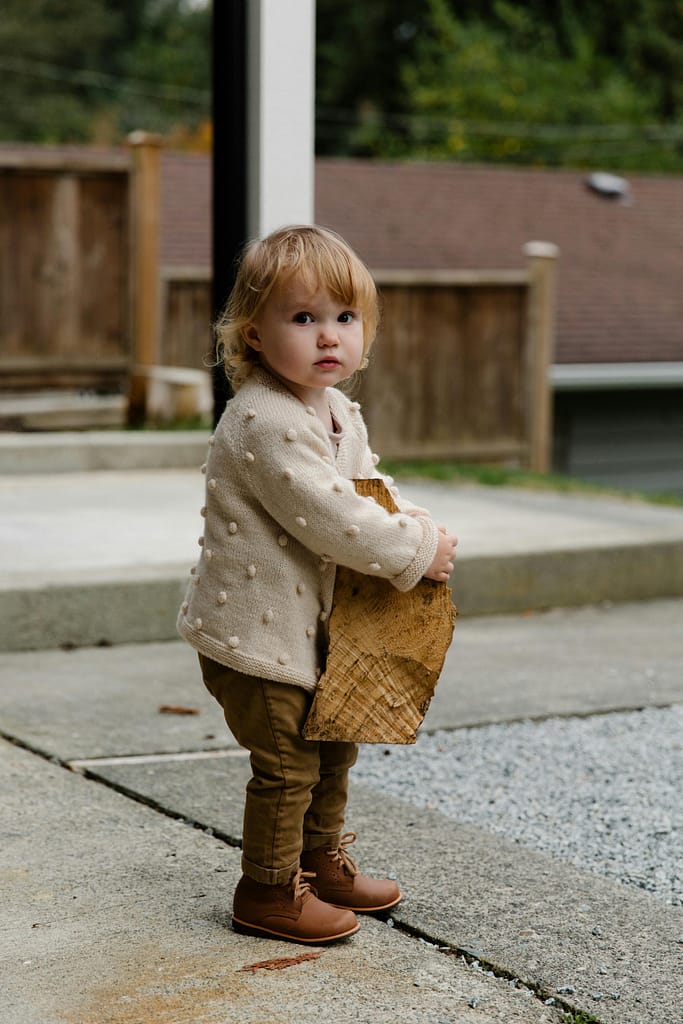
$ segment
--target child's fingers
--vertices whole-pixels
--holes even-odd
[[[457,537],[449,532],[445,526],[437,524],[438,536],[437,550],[432,564],[425,574],[426,578],[441,582],[447,582],[454,569],[455,549],[458,542]]]
[[[448,558],[456,558],[456,548],[458,543],[458,539],[455,535],[451,534],[444,533],[443,535],[444,541],[448,542],[450,546],[450,550],[448,552]]]

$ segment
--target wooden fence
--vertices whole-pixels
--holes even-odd
[[[143,400],[144,378],[135,372],[138,365],[206,368],[211,359],[211,285],[209,269],[158,265],[160,169],[158,139],[141,133],[132,137],[130,150],[105,156],[82,149],[73,157],[37,150],[0,152],[0,389],[73,385],[127,390],[131,407]],[[380,334],[358,392],[375,446],[387,457],[446,458],[514,464],[542,470],[549,468],[551,427],[548,370],[552,358],[555,246],[529,242],[524,270],[492,272],[376,271],[384,309]]]
[[[82,153],[75,157],[54,156],[47,150],[26,156],[17,150],[3,156],[0,166],[0,384],[4,387],[41,386],[47,381],[60,387],[124,379],[129,367],[129,274],[128,155],[99,158]]]
[[[528,268],[517,271],[469,272],[432,271],[428,272],[374,271],[382,299],[382,322],[368,368],[359,378],[357,397],[362,403],[373,443],[386,457],[452,459],[521,465],[542,470],[548,468],[551,423],[548,367],[551,359],[553,284],[555,247],[532,242],[526,249]],[[163,271],[161,345],[162,361],[168,365],[202,367],[210,360],[210,275],[206,269],[164,267]]]
[[[159,351],[160,361],[163,365],[206,369],[215,358],[211,328],[212,312],[212,291],[211,270],[207,267],[161,266],[161,319],[159,335]]]
[[[450,459],[519,465],[541,470],[548,468],[551,411],[548,372],[552,348],[552,314],[555,247],[532,242],[525,248],[529,266],[525,270],[488,272],[375,272],[383,307],[381,330],[358,392],[374,445],[385,456],[422,459]]]

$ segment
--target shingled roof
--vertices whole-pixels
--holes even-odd
[[[160,239],[160,254],[162,263],[177,265],[198,266],[211,266],[211,159],[205,154],[181,153],[164,151],[161,156]]]
[[[316,215],[320,222],[340,230],[373,268],[506,268],[523,266],[522,244],[533,239],[558,244],[557,362],[683,361],[683,177],[630,176],[631,205],[601,198],[586,187],[584,174],[574,171],[515,169],[452,164],[382,163],[325,159],[317,162]]]
[[[531,240],[550,241],[559,246],[556,362],[563,363],[683,361],[683,177],[629,175],[631,203],[603,199],[585,186],[585,173],[569,170],[522,169],[445,163],[387,162],[324,158],[316,161],[316,219],[344,235],[373,269],[486,269],[519,268],[524,265],[523,244]],[[175,263],[210,262],[210,170],[208,158],[167,152],[163,156],[162,259]]]

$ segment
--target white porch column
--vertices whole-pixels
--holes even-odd
[[[314,216],[314,111],[315,61],[315,0],[247,0],[248,63],[248,97],[247,224],[249,237],[262,236],[287,223],[312,223]]]

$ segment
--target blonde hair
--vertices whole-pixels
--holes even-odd
[[[215,326],[217,353],[234,390],[238,389],[259,362],[259,354],[246,343],[243,331],[255,318],[275,287],[296,275],[311,289],[325,287],[336,300],[360,310],[363,324],[363,366],[367,365],[366,357],[374,340],[379,320],[379,308],[376,288],[369,270],[345,241],[333,231],[316,226],[290,226],[276,230],[265,238],[248,244],[242,256],[235,283],[227,303]]]

